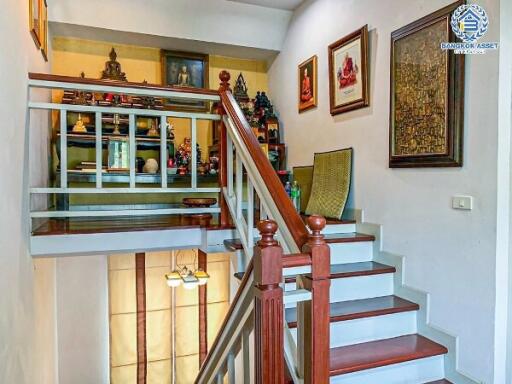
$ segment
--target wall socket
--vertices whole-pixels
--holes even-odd
[[[473,206],[473,197],[471,196],[453,196],[452,199],[452,207],[453,209],[466,210],[472,210]]]

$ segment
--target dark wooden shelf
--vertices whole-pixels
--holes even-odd
[[[72,234],[111,233],[140,231],[159,230],[194,228],[200,227],[208,230],[227,229],[220,225],[219,214],[213,213],[206,217],[196,217],[192,215],[170,215],[148,216],[134,216],[110,218],[63,218],[35,219],[34,222],[32,236],[42,236]]]
[[[351,320],[385,315],[404,312],[415,311],[419,309],[419,305],[396,296],[388,296],[340,302],[335,302],[330,304],[330,321],[335,322]],[[296,308],[286,308],[286,320],[290,328],[295,328],[297,325],[297,315]]]
[[[68,175],[68,182],[96,183],[96,173],[81,172],[74,170],[68,170],[67,177]],[[130,183],[129,173],[102,173],[102,183]],[[135,179],[136,183],[145,184],[161,184],[161,177],[160,173],[155,174],[137,173]],[[168,180],[168,184],[179,182],[190,182],[191,176],[189,175],[169,174],[167,176]],[[198,175],[197,177],[198,183],[203,182],[214,182],[218,180],[218,175]],[[57,179],[59,179],[60,171],[57,171]]]
[[[448,352],[445,347],[417,334],[410,335],[358,344],[330,349],[330,372],[332,376],[365,370],[419,359],[446,354]]]

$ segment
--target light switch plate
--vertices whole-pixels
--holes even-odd
[[[452,207],[453,209],[466,210],[472,210],[473,206],[473,200],[472,196],[453,196],[452,199]]]

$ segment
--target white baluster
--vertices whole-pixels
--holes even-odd
[[[247,210],[248,208],[247,219],[247,236],[248,248],[254,248],[254,236],[253,232],[254,228],[254,187],[251,179],[247,176],[247,183],[248,203]]]
[[[228,384],[236,384],[236,380],[235,361],[235,356],[233,352],[228,353],[227,364]]]
[[[67,111],[62,109],[60,111],[60,131],[61,135],[60,140],[60,169],[61,173],[60,178],[60,184],[61,188],[67,188]]]
[[[101,190],[102,186],[102,169],[103,157],[102,134],[102,112],[95,112],[95,135],[96,143],[95,141],[96,159],[96,188]]]
[[[226,141],[227,145],[227,175],[228,179],[227,181],[228,195],[229,197],[233,197],[234,192],[233,183],[233,176],[234,172],[233,165],[233,142],[230,135],[228,133]]]
[[[242,216],[243,191],[243,165],[242,160],[239,154],[236,157],[236,186],[235,184],[236,190],[236,218],[241,220]]]
[[[136,126],[135,125],[135,115],[130,113],[129,118],[129,155],[130,159],[129,178],[130,188],[135,188],[136,184],[136,171],[135,167],[136,153],[135,130]]]
[[[161,187],[165,189],[167,186],[167,116],[160,116],[160,132],[161,136],[160,149],[160,159],[161,181]]]

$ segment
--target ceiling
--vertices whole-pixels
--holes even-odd
[[[188,51],[214,55],[218,55],[246,59],[266,61],[268,65],[274,60],[278,53],[277,51],[264,49],[192,40],[159,36],[137,33],[125,32],[79,25],[53,22],[49,22],[49,27],[52,35],[77,38],[82,39],[86,36],[88,40],[93,40],[109,42],[117,44],[137,45],[139,46],[181,51]]]
[[[228,0],[234,2],[250,4],[270,8],[280,9],[292,11],[302,4],[306,0]]]

